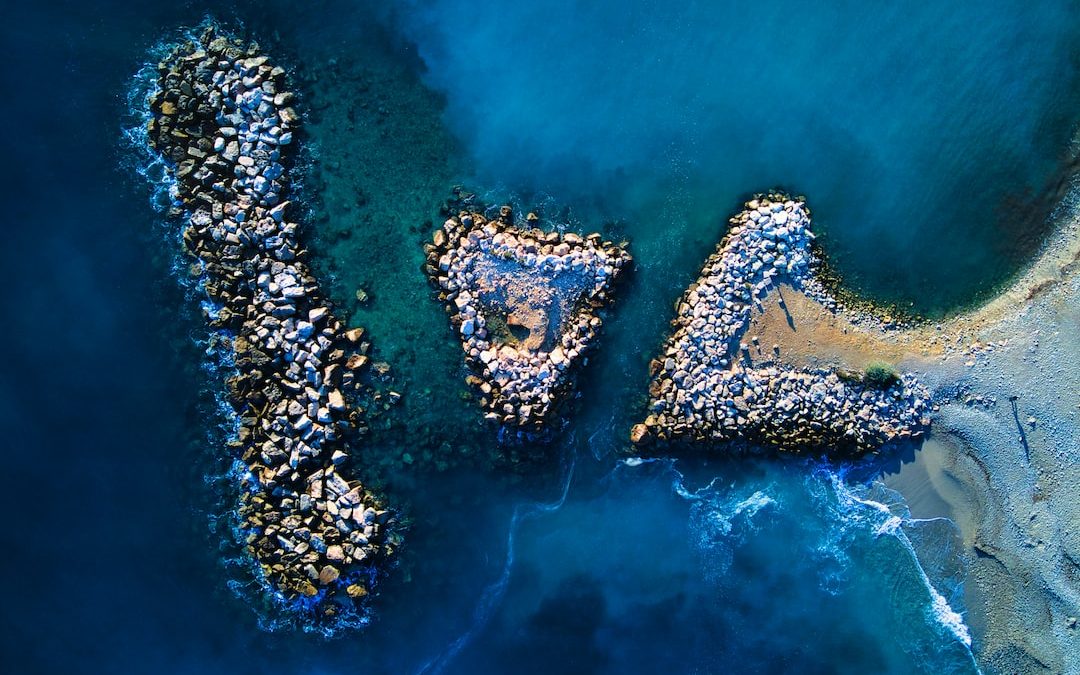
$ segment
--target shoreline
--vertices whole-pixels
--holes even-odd
[[[973,496],[956,476],[955,459],[958,451],[955,444],[945,437],[930,432],[922,446],[913,452],[913,456],[903,461],[893,470],[886,468],[879,478],[886,487],[902,495],[913,520],[945,518],[956,526],[964,548],[964,561],[969,571],[971,564],[966,553],[972,549],[977,527],[983,516]],[[983,606],[987,600],[978,584],[964,582],[964,620],[973,635],[976,650],[982,645],[987,629]],[[923,553],[916,547],[916,554]]]
[[[936,324],[917,327],[902,337],[899,345],[923,347],[921,354],[909,349],[909,361],[923,369],[937,402],[928,442],[942,445],[918,450],[913,463],[939,472],[935,489],[950,505],[962,532],[970,571],[965,586],[977,636],[979,662],[1001,672],[1048,673],[1080,670],[1080,592],[1075,579],[1080,555],[1080,509],[1074,489],[1080,482],[1077,449],[1080,445],[1080,408],[1070,393],[1080,392],[1080,351],[1076,343],[1080,319],[1080,179],[1073,178],[1072,188],[1055,211],[1056,224],[1038,256],[1003,293],[970,312]],[[922,504],[924,486],[908,484],[897,488],[904,496]]]
[[[1080,565],[1080,505],[1073,494],[1080,483],[1080,408],[1068,393],[1080,391],[1080,301],[1080,178],[1073,178],[1073,188],[1054,211],[1055,223],[1036,258],[999,294],[975,308],[940,321],[905,325],[842,302],[823,302],[817,290],[785,277],[748,311],[747,325],[737,339],[745,362],[822,372],[851,372],[883,358],[927,386],[930,407],[927,440],[886,479],[919,511],[948,518],[959,526],[969,567],[965,588],[966,613],[977,636],[976,652],[979,663],[1003,672],[1050,673],[1080,670],[1080,591],[1075,582]],[[680,301],[680,317],[702,285],[702,276]],[[679,335],[678,331],[667,341],[668,357]],[[674,325],[685,334],[691,324],[677,320]],[[644,437],[638,425],[631,433],[636,442]],[[653,377],[666,369],[653,363]],[[717,249],[721,255],[730,233]],[[681,385],[674,392],[692,391]]]

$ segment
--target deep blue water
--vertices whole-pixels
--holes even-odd
[[[1000,282],[1031,252],[1045,214],[1044,193],[1053,184],[1076,121],[1078,24],[1073,3],[1065,2],[869,3],[844,0],[824,4],[731,1],[565,3],[547,0],[524,3],[498,0],[480,12],[457,0],[439,0],[403,14],[402,22],[430,70],[428,81],[447,94],[449,123],[464,139],[484,177],[592,203],[606,217],[646,222],[674,239],[714,241],[714,231],[746,194],[778,185],[808,196],[829,255],[849,286],[920,312],[942,313]]]
[[[931,585],[957,613],[965,609],[950,524],[907,520],[899,498],[833,468],[799,460],[623,462],[625,431],[640,411],[646,360],[663,336],[672,301],[692,278],[742,195],[779,183],[808,195],[838,266],[863,288],[934,310],[952,307],[1009,275],[1038,225],[1000,215],[1051,185],[1075,121],[1077,23],[1067,2],[970,4],[967,8],[896,2],[888,9],[843,2],[809,13],[790,4],[696,3],[674,13],[663,3],[582,3],[566,8],[538,1],[478,8],[466,3],[404,4],[395,13],[342,2],[287,3],[233,3],[212,8],[219,18],[241,18],[314,89],[350,62],[373,71],[335,92],[314,91],[311,143],[328,176],[306,187],[332,214],[314,230],[353,226],[352,240],[323,244],[339,299],[358,278],[376,290],[372,307],[358,310],[383,354],[401,370],[407,405],[365,452],[414,523],[401,564],[384,582],[371,628],[329,641],[297,632],[260,630],[258,616],[228,586],[227,551],[208,524],[227,501],[206,478],[222,466],[213,442],[215,375],[203,370],[197,309],[177,284],[175,246],[137,171],[140,155],[121,143],[132,78],[155,43],[207,13],[207,3],[47,3],[19,8],[0,28],[10,61],[0,73],[7,154],[3,167],[4,368],[0,369],[0,416],[8,482],[2,493],[8,533],[0,658],[8,672],[418,672],[704,672],[971,672],[971,658],[947,612],[934,612]],[[408,170],[415,157],[380,163],[356,161],[394,143],[409,109],[434,130],[441,118],[459,143],[444,176],[528,200],[550,194],[593,227],[606,217],[631,240],[640,267],[607,325],[604,351],[592,360],[571,425],[534,469],[516,472],[465,463],[442,472],[397,462],[400,452],[436,453],[409,430],[422,414],[458,455],[489,447],[470,405],[457,399],[462,374],[450,339],[418,269],[423,223],[444,195]],[[363,207],[350,189],[411,188],[396,221],[376,196]],[[333,126],[371,98],[394,113],[350,129]],[[422,81],[445,96],[445,118],[411,99]],[[382,259],[378,274],[361,269],[369,257]]]

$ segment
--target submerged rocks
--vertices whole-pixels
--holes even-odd
[[[678,303],[673,333],[660,356],[652,361],[649,416],[630,431],[634,445],[673,441],[702,443],[739,440],[791,450],[816,449],[867,451],[894,440],[919,436],[928,425],[929,393],[912,375],[903,375],[888,387],[877,387],[835,371],[819,368],[754,367],[746,357],[748,347],[739,343],[750,323],[752,310],[782,282],[792,285],[833,312],[840,310],[836,302],[813,275],[818,264],[811,247],[810,216],[804,201],[772,193],[747,202],[745,210],[731,220],[729,232],[706,263],[700,276]]]
[[[624,248],[593,234],[587,237],[543,231],[532,227],[538,220],[532,213],[523,226],[515,225],[511,207],[502,206],[496,218],[466,210],[447,220],[426,248],[428,259],[425,269],[450,315],[450,320],[460,338],[467,363],[478,374],[469,380],[477,385],[487,420],[528,433],[541,430],[551,419],[563,394],[572,387],[573,374],[602,326],[597,311],[609,302],[611,285],[632,260]]]
[[[315,608],[317,615],[335,616],[366,595],[376,576],[377,566],[392,550],[388,527],[391,520],[372,494],[340,473],[348,456],[345,440],[357,432],[344,395],[357,384],[353,371],[367,362],[356,343],[363,329],[346,330],[333,314],[307,264],[287,202],[289,147],[299,117],[290,108],[282,108],[285,70],[271,66],[257,48],[229,38],[210,26],[198,38],[178,45],[159,65],[158,89],[150,97],[149,141],[174,174],[175,214],[187,221],[182,241],[206,297],[207,319],[228,347],[221,362],[236,367],[228,382],[228,401],[238,417],[237,433],[228,444],[243,467],[237,519],[242,542],[268,592],[297,609]]]

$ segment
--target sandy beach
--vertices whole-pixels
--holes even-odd
[[[1080,673],[1080,499],[1080,308],[1080,210],[1075,187],[1056,212],[1057,225],[1041,253],[1021,275],[996,298],[982,306],[939,322],[897,329],[832,313],[791,289],[765,305],[748,331],[763,345],[778,345],[780,359],[800,365],[861,369],[872,361],[883,360],[915,373],[932,389],[935,406],[930,436],[913,455],[903,456],[883,474],[884,483],[904,495],[914,518],[949,517],[960,529],[969,572],[966,585],[967,621],[974,632],[979,663],[989,671],[1007,673]]]
[[[946,442],[936,485],[961,514],[959,519],[971,563],[968,585],[976,585],[985,604],[969,608],[973,614],[983,613],[986,626],[979,653],[984,664],[999,672],[1077,672],[1080,668],[1080,634],[1075,623],[1080,612],[1080,540],[1077,535],[1080,516],[1076,487],[1080,482],[1080,410],[1077,406],[1080,378],[1077,346],[1080,312],[1076,299],[1080,286],[1073,264],[1062,278],[1017,307],[1015,315],[978,331],[979,339],[1004,345],[974,356],[958,375],[943,366],[939,394],[945,398],[933,423],[935,432]]]

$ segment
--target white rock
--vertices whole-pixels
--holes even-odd
[[[345,410],[346,406],[344,398],[340,391],[336,389],[331,389],[328,394],[328,402],[330,409],[341,412]]]

